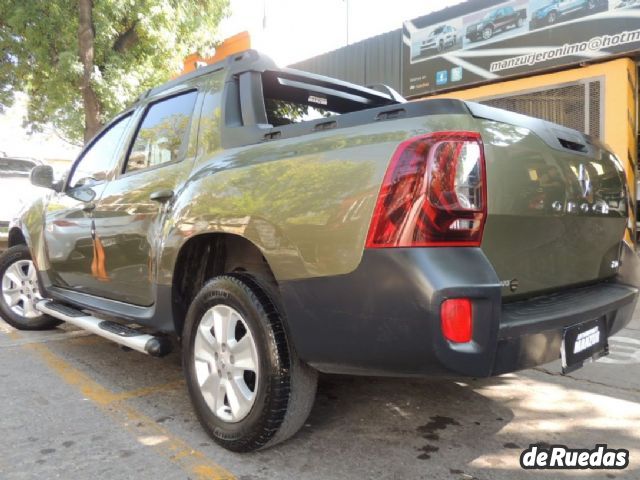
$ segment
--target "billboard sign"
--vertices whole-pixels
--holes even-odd
[[[403,26],[403,95],[414,96],[555,68],[560,66],[590,62],[615,55],[640,49],[640,0],[476,0],[465,2],[438,12],[405,22]]]

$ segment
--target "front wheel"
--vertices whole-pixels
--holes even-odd
[[[274,445],[285,440],[297,432],[307,418],[315,399],[317,372],[300,361],[288,341],[280,313],[267,293],[250,276],[232,274],[215,277],[203,287],[190,306],[184,328],[183,345],[183,361],[190,397],[201,424],[214,441],[227,449],[238,452],[248,452]]]
[[[0,313],[3,319],[10,325],[19,330],[44,330],[53,328],[63,323],[36,310],[36,304],[43,298],[40,294],[36,270],[27,245],[17,245],[6,250],[0,257],[0,275],[1,283],[0,306]]]
[[[485,40],[492,38],[493,34],[493,28],[490,26],[486,27],[485,27],[482,32],[482,38]]]

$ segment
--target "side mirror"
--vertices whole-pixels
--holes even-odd
[[[31,183],[35,186],[51,189],[55,188],[54,187],[54,172],[52,167],[48,165],[37,165],[31,170],[30,175],[30,179]]]
[[[85,203],[89,203],[95,199],[96,193],[92,188],[83,186],[78,187],[73,189],[67,192],[70,197]]]

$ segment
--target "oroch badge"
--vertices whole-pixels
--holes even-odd
[[[504,280],[500,282],[501,287],[509,288],[510,292],[514,292],[518,289],[519,285],[519,281],[515,278],[514,279],[508,280]]]

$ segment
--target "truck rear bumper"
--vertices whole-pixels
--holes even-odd
[[[483,252],[478,248],[453,248],[409,248],[366,250],[358,268],[351,274],[281,282],[280,286],[288,321],[289,333],[300,357],[320,371],[335,373],[430,376],[435,375],[491,376],[543,364],[559,358],[563,331],[566,326],[601,318],[605,319],[608,335],[614,334],[630,321],[638,294],[636,287],[610,281],[503,305],[499,280]],[[445,298],[468,297],[473,301],[473,341],[463,344],[451,343],[442,336],[440,324],[440,305]]]
[[[547,363],[558,359],[564,331],[566,327],[592,320],[604,318],[608,337],[615,334],[630,322],[635,306],[638,293],[637,288],[615,283],[604,283],[568,290],[558,293],[534,298],[527,301],[508,304],[502,308],[496,355],[492,374],[495,375]]]

